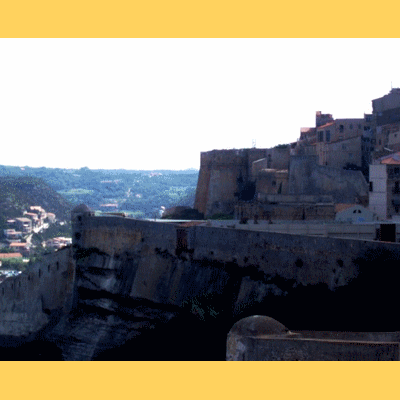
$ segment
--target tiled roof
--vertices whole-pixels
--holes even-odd
[[[358,204],[349,204],[339,203],[335,205],[335,211],[336,213],[340,212],[357,205]]]
[[[327,127],[334,125],[335,122],[330,122],[328,123],[327,123],[323,125],[316,128],[317,129],[319,129]]]
[[[0,259],[17,258],[21,258],[23,257],[21,253],[0,253]]]
[[[379,160],[380,164],[395,165],[400,165],[400,152],[398,152],[387,156],[381,157]]]

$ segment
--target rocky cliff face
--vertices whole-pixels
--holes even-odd
[[[69,315],[63,316],[55,328],[46,333],[46,339],[61,348],[62,360],[128,359],[132,360],[141,359],[165,360],[224,359],[224,343],[228,326],[220,336],[219,347],[215,348],[216,339],[214,318],[211,312],[216,312],[200,305],[193,298],[204,295],[206,291],[217,293],[230,289],[230,285],[225,286],[230,276],[224,271],[210,265],[197,265],[174,253],[175,246],[169,247],[168,235],[173,232],[176,240],[176,228],[167,225],[133,221],[134,229],[129,229],[126,225],[127,221],[122,218],[92,218],[90,222],[101,223],[85,227],[79,232],[81,236],[75,249],[76,271],[74,305],[73,310]],[[189,336],[196,343],[195,348],[186,340]],[[155,228],[153,234],[149,234],[148,226]]]

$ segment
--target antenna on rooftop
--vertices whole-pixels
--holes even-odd
[[[252,148],[256,148],[256,139],[252,139]]]

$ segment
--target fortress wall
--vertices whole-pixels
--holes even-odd
[[[294,235],[266,232],[199,226],[185,228],[167,224],[113,217],[91,217],[84,222],[83,248],[88,254],[77,262],[78,275],[77,284],[82,288],[135,298],[142,298],[165,304],[181,305],[195,297],[211,294],[220,295],[233,304],[233,313],[240,315],[250,306],[263,304],[281,317],[283,308],[289,321],[295,321],[295,329],[307,329],[300,319],[308,318],[307,323],[324,321],[325,326],[342,321],[346,328],[353,329],[348,302],[356,297],[364,305],[357,308],[359,315],[364,315],[372,305],[381,311],[374,317],[397,325],[397,320],[388,318],[389,308],[384,304],[394,304],[398,301],[395,286],[400,274],[395,266],[400,256],[399,244],[368,241]],[[327,315],[318,317],[313,294],[326,304]],[[94,248],[100,254],[91,253]],[[387,282],[388,274],[392,278]]]
[[[90,217],[85,220],[83,231],[83,248],[87,250],[94,248],[105,254],[93,256],[80,264],[86,268],[93,267],[110,270],[115,269],[114,276],[101,286],[105,290],[118,291],[118,274],[125,269],[131,280],[129,284],[129,296],[146,298],[155,301],[178,304],[188,297],[207,292],[212,285],[211,271],[220,271],[225,280],[236,279],[240,287],[237,293],[236,310],[254,296],[260,300],[269,295],[281,295],[298,286],[314,286],[323,285],[329,293],[348,286],[358,279],[363,267],[359,261],[364,259],[369,262],[363,275],[370,279],[372,287],[380,280],[379,273],[371,259],[371,253],[378,264],[381,257],[388,268],[394,260],[400,258],[400,248],[399,244],[335,238],[314,237],[267,232],[200,226],[181,228],[167,224],[116,217]],[[284,281],[283,285],[275,283],[276,277]],[[100,278],[95,277],[96,283],[90,287],[95,288]],[[182,238],[178,240],[178,231],[182,232]],[[177,252],[182,244],[181,253]],[[392,271],[392,277],[398,272]]]
[[[397,342],[364,342],[356,339],[352,341],[348,340],[343,341],[337,340],[303,339],[301,338],[280,336],[248,336],[238,337],[234,335],[228,336],[227,353],[227,360],[232,361],[400,361],[400,344]]]
[[[400,248],[398,244],[359,240],[289,235],[276,233],[244,231],[233,229],[198,227],[193,228],[197,231],[193,255],[194,259],[206,258],[211,261],[225,262],[228,273],[230,266],[240,268],[240,288],[235,301],[235,313],[239,315],[244,312],[259,313],[277,318],[296,329],[343,330],[400,330],[400,321],[392,312],[399,302],[398,285],[400,274],[397,265],[400,258]],[[323,310],[316,303],[317,299]]]
[[[233,150],[216,150],[201,153],[201,160],[198,183],[195,200],[194,208],[208,216],[218,213],[232,213],[235,199],[235,194],[238,190],[238,178],[243,178],[243,185],[254,181],[255,177],[253,173],[253,163],[258,160],[265,159],[265,163],[271,168],[281,170],[288,169],[290,156],[290,147],[288,146],[283,148],[277,147],[269,149],[257,149],[257,148]]]
[[[234,263],[243,268],[247,267],[256,266],[258,270],[269,275],[278,275],[286,279],[295,279],[298,284],[314,284],[323,283],[329,286],[331,290],[338,286],[345,285],[358,274],[358,269],[352,261],[369,247],[374,248],[375,242],[316,237],[312,238],[306,236],[264,232],[255,232],[246,230],[203,227],[194,227],[196,231],[196,238],[193,257],[196,259],[207,258],[221,262]],[[338,260],[341,260],[342,267],[339,277],[338,272]],[[393,245],[399,251],[399,246]]]
[[[179,257],[175,254],[179,248],[178,230],[186,232],[182,240],[186,249],[195,242],[195,231],[188,229],[180,229],[172,224],[128,219],[117,217],[90,217],[84,219],[82,230],[82,240],[78,251],[80,255],[77,260],[77,287],[98,291],[104,291],[114,294],[122,294],[135,298],[142,298],[156,302],[167,304],[181,305],[193,297],[202,293],[224,290],[224,285],[228,278],[228,274],[216,266],[196,263],[184,257]],[[122,285],[121,278],[125,280],[126,286]]]
[[[243,149],[239,150],[215,150],[201,154],[201,161],[198,184],[196,194],[194,208],[208,216],[217,213],[226,213],[232,211],[235,198],[234,194],[237,190],[238,186],[237,180],[241,175],[246,183],[248,179],[248,149]]]
[[[362,201],[367,200],[368,194],[368,186],[364,177],[360,171],[353,171],[334,168],[327,166],[321,166],[316,164],[316,157],[312,156],[291,156],[291,165],[289,175],[289,194],[326,195],[332,195],[335,201],[339,203],[354,203],[357,201]]]
[[[176,243],[176,226],[170,223],[163,223],[126,218],[115,216],[102,216],[98,217],[85,217],[82,228],[83,234],[83,239],[82,246],[86,248],[96,247],[108,254],[119,253],[135,246],[140,242],[152,243],[164,250],[171,250],[175,249]]]
[[[42,260],[36,263],[25,272],[16,277],[7,278],[0,286],[0,335],[26,336],[41,329],[49,320],[49,312],[61,309],[65,312],[69,311],[72,305],[73,286],[75,270],[72,258],[71,248],[66,248],[44,256]]]

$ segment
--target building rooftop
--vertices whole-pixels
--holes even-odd
[[[21,253],[0,253],[0,259],[4,259],[17,258],[21,258],[23,257]]]
[[[396,152],[398,153],[391,154],[387,156],[382,157],[377,161],[381,164],[394,165],[400,165],[400,152]]]
[[[349,204],[339,203],[335,205],[335,211],[336,213],[341,212],[347,209],[358,205],[359,207],[359,204]]]
[[[17,218],[15,219],[21,222],[31,222],[31,219],[22,217],[21,218]]]
[[[335,124],[334,120],[333,122],[330,122],[325,124],[318,127],[317,129],[319,129],[331,126]]]

